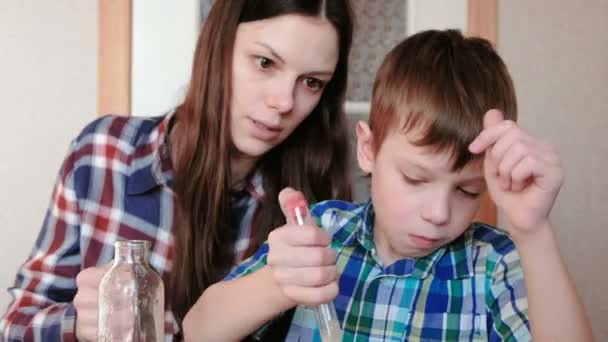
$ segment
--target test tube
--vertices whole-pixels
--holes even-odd
[[[323,342],[337,342],[342,341],[342,333],[334,304],[332,302],[324,304],[321,304],[314,308],[313,308],[321,337]],[[288,206],[292,208],[298,225],[304,225],[306,221],[310,220],[307,208],[308,206],[306,200],[302,198],[292,202],[293,206]]]

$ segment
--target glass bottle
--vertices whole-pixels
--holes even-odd
[[[149,241],[135,240],[129,241],[118,241],[114,243],[115,249],[115,256],[113,264],[103,276],[99,286],[98,340],[102,342],[118,341],[139,342],[164,341],[164,288],[161,277],[149,266],[148,257],[150,246]]]

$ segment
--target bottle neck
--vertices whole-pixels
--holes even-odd
[[[141,264],[148,265],[148,252],[151,244],[147,241],[139,240],[129,240],[127,241],[117,241],[114,243],[115,249],[115,257],[114,263],[118,263]]]

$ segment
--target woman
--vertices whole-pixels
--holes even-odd
[[[166,337],[178,336],[181,320],[206,287],[222,278],[232,266],[253,252],[273,228],[284,224],[284,218],[276,201],[279,190],[286,186],[302,189],[312,201],[350,197],[350,184],[347,167],[347,130],[342,106],[345,94],[348,56],[352,35],[351,11],[347,0],[324,1],[302,0],[232,0],[215,2],[198,40],[189,90],[184,101],[175,111],[160,118],[144,118],[107,116],[94,121],[75,140],[59,174],[52,201],[34,251],[19,271],[12,293],[14,300],[0,325],[4,339],[95,340],[97,324],[97,289],[106,264],[112,259],[113,242],[119,239],[145,239],[153,242],[151,264],[165,279],[168,306]]]

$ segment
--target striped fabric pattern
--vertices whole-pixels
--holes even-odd
[[[508,235],[488,225],[475,223],[459,238],[429,255],[418,259],[403,259],[385,267],[377,255],[373,240],[373,207],[371,203],[356,204],[338,201],[325,201],[312,207],[311,211],[319,226],[329,231],[333,237],[332,248],[336,250],[340,292],[334,301],[346,341],[529,341],[531,337],[527,313],[527,302],[523,276],[518,253]],[[313,311],[305,308],[297,308],[288,334],[287,341],[321,341]],[[266,264],[268,249],[266,243],[255,255],[235,269],[226,279],[234,279],[258,270]]]
[[[89,124],[72,143],[55,184],[51,201],[40,233],[30,256],[18,271],[14,286],[8,290],[14,299],[0,322],[0,341],[75,341],[75,322],[76,312],[72,302],[77,290],[75,279],[77,274],[85,268],[105,265],[113,259],[115,241],[121,239],[140,239],[151,241],[150,264],[162,277],[167,287],[173,259],[172,225],[175,218],[175,196],[172,189],[173,175],[167,131],[173,114],[155,118],[111,116],[102,117]],[[261,176],[257,175],[243,186],[246,193],[233,201],[233,217],[239,228],[239,239],[234,247],[238,262],[249,247],[251,234],[250,224],[259,200],[263,196]],[[165,314],[165,340],[170,341],[179,330],[171,312],[167,310]]]

